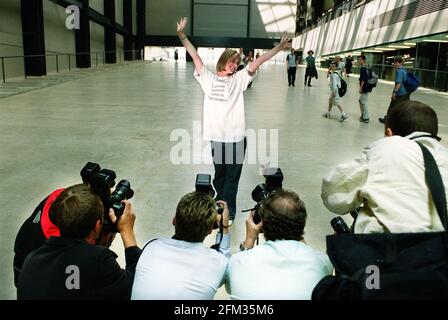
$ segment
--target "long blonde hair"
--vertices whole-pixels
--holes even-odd
[[[229,61],[236,59],[241,59],[239,53],[236,51],[232,49],[226,49],[221,55],[218,61],[216,66],[216,70],[217,72],[224,71],[226,66]]]

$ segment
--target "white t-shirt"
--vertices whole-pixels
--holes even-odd
[[[220,247],[226,252],[221,253],[207,247],[202,243],[194,243],[168,238],[157,239],[148,244],[140,256],[136,269],[131,296],[131,300],[211,300],[220,286],[224,283],[226,267],[230,253],[230,234],[224,234]]]
[[[333,72],[331,72],[329,78],[329,83],[330,91],[336,93],[337,96],[338,94],[338,88],[342,87],[341,86],[341,77],[337,70]]]
[[[253,79],[248,72],[247,67],[239,71],[228,77],[220,77],[212,73],[204,66],[201,75],[194,71],[194,76],[201,86],[204,93],[203,122],[203,140],[223,142],[238,142],[244,139],[245,135],[245,121],[244,98],[243,93],[249,84]]]
[[[302,242],[291,240],[279,240],[275,241],[268,241],[261,245],[257,246],[253,249],[235,254],[230,259],[227,270],[227,279],[226,288],[232,299],[253,300],[270,300],[274,299],[291,300],[310,300],[314,288],[323,277],[332,273],[333,267],[327,255],[315,250]]]

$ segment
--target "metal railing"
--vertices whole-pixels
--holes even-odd
[[[410,67],[404,66],[405,68],[413,71],[413,72],[420,81],[422,87],[438,90],[444,91],[448,91],[448,72],[444,71],[419,68]],[[395,71],[393,66],[380,64],[372,64],[368,66],[377,74],[380,79],[391,81],[395,81]],[[356,66],[351,70],[358,71],[360,68]]]
[[[354,10],[361,6],[374,0],[347,0],[341,4],[325,12],[322,16],[317,18],[317,20],[307,24],[305,28],[297,33],[296,36],[300,35],[309,31],[319,26],[337,18],[344,14]]]
[[[41,55],[8,56],[1,56],[0,60],[2,79],[3,83],[6,83],[7,77],[7,62],[16,59],[20,59],[23,64],[25,59],[32,58],[46,58],[46,72],[53,71],[48,67],[54,57],[55,72],[58,73],[62,70],[66,70],[70,71],[73,69],[77,69],[76,65],[76,61],[77,56],[90,55],[90,67],[94,66],[105,65],[106,63],[106,55],[115,54],[117,60],[113,63],[122,63],[130,59],[125,60],[125,56],[128,55],[132,58],[130,60],[141,60],[141,52],[138,50],[121,50],[117,51],[88,52],[82,53],[52,53]],[[61,63],[65,60],[65,68],[61,68]],[[26,72],[23,71],[24,78],[27,78]],[[20,75],[15,75],[14,78],[18,77]],[[73,61],[75,65],[73,66]]]
[[[412,70],[421,83],[421,87],[443,91],[448,91],[448,71],[435,70],[420,68],[415,68],[412,66],[408,66],[404,65],[404,68],[407,69]],[[395,72],[394,67],[390,65],[380,64],[370,64],[367,66],[377,74],[379,79],[390,81],[395,81]],[[331,61],[327,60],[321,62],[321,68],[328,68]],[[354,64],[351,72],[359,74],[360,67]]]

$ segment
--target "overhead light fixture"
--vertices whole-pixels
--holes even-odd
[[[416,44],[417,43],[407,42],[405,43],[404,44],[404,45],[411,46],[415,46]]]
[[[380,50],[363,50],[363,52],[374,53],[381,53],[384,51]]]
[[[393,48],[397,48],[401,49],[401,48],[405,49],[412,48],[409,46],[395,45],[390,45],[387,47]]]
[[[397,49],[389,48],[378,47],[378,48],[375,49],[377,50],[390,51],[394,51]]]
[[[448,40],[433,40],[429,39],[431,40],[423,40],[423,42],[427,42],[438,43],[448,43]]]

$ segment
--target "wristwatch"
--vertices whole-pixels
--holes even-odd
[[[240,251],[246,251],[251,249],[245,247],[244,245],[244,241],[241,242],[239,247]]]

